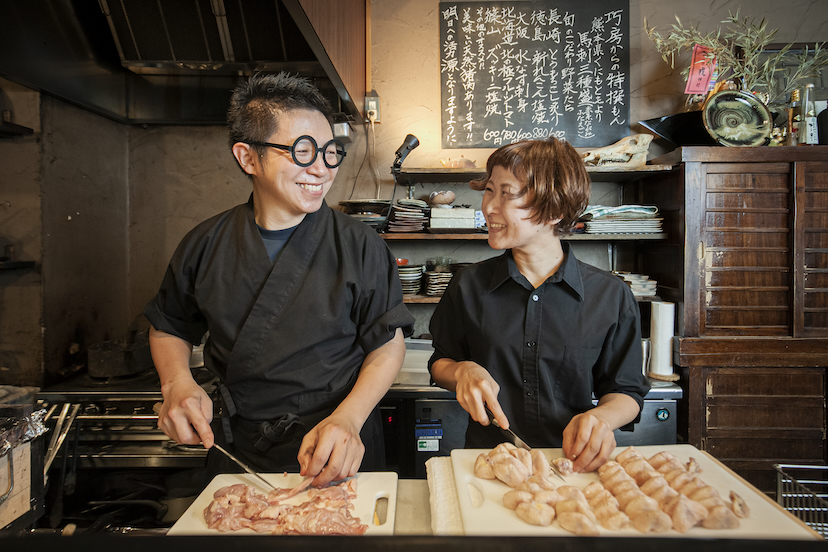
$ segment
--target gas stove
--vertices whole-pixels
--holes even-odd
[[[67,453],[79,468],[99,467],[106,468],[195,468],[204,466],[207,451],[201,446],[178,445],[157,428],[157,416],[153,411],[154,404],[163,400],[158,376],[155,369],[127,376],[104,378],[94,378],[85,373],[38,392],[38,401],[47,411],[47,422],[56,420],[64,404],[80,405],[74,421],[77,436],[71,435],[61,453]],[[213,391],[216,379],[205,368],[193,368],[193,375],[197,382],[209,393]]]

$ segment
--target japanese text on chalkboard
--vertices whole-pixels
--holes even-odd
[[[523,139],[541,139],[551,136],[565,139],[577,147],[605,146],[629,134],[629,0],[605,0],[599,3],[579,0],[441,2],[439,6],[442,131],[442,148],[497,147]]]

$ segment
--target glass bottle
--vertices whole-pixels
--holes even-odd
[[[810,83],[805,86],[802,96],[801,109],[801,121],[799,127],[798,145],[814,145],[818,144],[818,137],[817,122],[814,101],[814,84]]]
[[[794,146],[798,144],[799,129],[801,116],[800,103],[800,90],[796,89],[791,92],[791,98],[788,109],[787,138],[786,145],[790,146]]]

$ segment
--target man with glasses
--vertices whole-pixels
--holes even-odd
[[[377,405],[399,372],[405,352],[403,333],[412,331],[413,318],[405,308],[394,258],[373,229],[330,207],[323,201],[345,156],[344,146],[332,137],[330,105],[307,80],[282,74],[254,76],[241,83],[232,94],[228,118],[231,150],[240,167],[254,185],[249,201],[200,224],[183,239],[172,259],[158,294],[144,311],[153,326],[150,337],[153,359],[161,380],[164,402],[159,413],[159,427],[177,443],[213,445],[218,442],[250,466],[265,472],[298,471],[320,485],[364,471],[384,470],[382,428]],[[200,343],[206,332],[205,365],[219,377],[219,413],[213,417],[213,402],[193,378],[188,365],[192,344]],[[208,475],[239,470],[213,449],[208,455]]]

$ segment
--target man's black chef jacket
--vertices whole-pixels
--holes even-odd
[[[317,212],[306,215],[273,265],[270,260],[254,219],[252,194],[249,201],[197,225],[182,241],[173,256],[157,296],[147,306],[144,313],[156,329],[197,344],[209,329],[209,338],[205,346],[205,364],[225,382],[240,417],[251,422],[266,421],[291,413],[317,422],[331,413],[352,389],[366,355],[392,340],[398,327],[410,335],[414,319],[404,305],[394,256],[372,228],[324,204]]]
[[[486,368],[501,387],[498,400],[509,420],[512,429],[533,447],[561,447],[564,429],[572,417],[593,407],[593,392],[597,399],[608,393],[622,393],[634,398],[641,405],[650,385],[643,375],[639,309],[631,290],[620,278],[577,260],[568,245],[563,243],[565,258],[559,270],[535,290],[518,270],[510,250],[498,257],[466,267],[455,275],[434,313],[430,325],[435,351],[428,366],[441,357],[458,361],[471,360]],[[470,421],[466,436],[466,448],[491,448],[507,439],[499,429]]]

